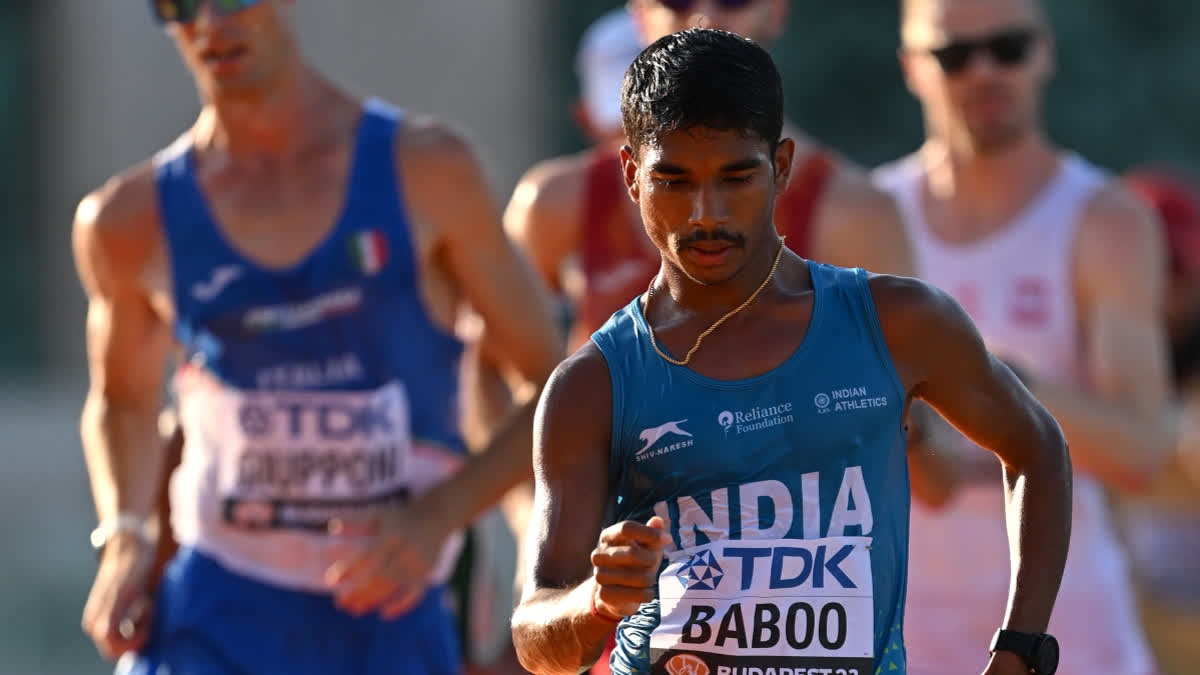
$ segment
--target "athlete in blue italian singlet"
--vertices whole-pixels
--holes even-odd
[[[768,55],[753,43],[726,32],[696,29],[664,37],[641,54],[626,76],[622,106],[629,145],[622,150],[625,181],[663,258],[660,275],[557,370],[540,401],[534,457],[537,488],[526,594],[514,618],[514,639],[524,666],[535,673],[574,673],[594,660],[615,623],[618,641],[610,662],[613,672],[682,675],[865,675],[906,672],[903,627],[910,496],[905,416],[910,399],[921,398],[1004,462],[1009,479],[1017,574],[1009,617],[996,616],[997,627],[1034,633],[1045,629],[1065,559],[1069,514],[1069,463],[1059,426],[1008,370],[988,354],[968,317],[942,293],[916,280],[882,276],[805,261],[787,250],[771,222],[775,194],[786,185],[794,144],[781,136],[782,102],[780,79]],[[1001,650],[979,664],[989,674],[1030,672],[1018,654]]]

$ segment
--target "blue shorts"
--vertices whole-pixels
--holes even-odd
[[[400,674],[425,675],[457,674],[461,671],[460,650],[452,617],[444,604],[442,588],[432,589],[415,609],[397,620],[385,621],[376,614],[356,618],[334,607],[330,596],[280,589],[233,574],[208,557],[191,549],[181,549],[166,569],[159,593],[151,639],[142,653],[118,666],[120,675],[297,675],[338,673],[348,675]]]

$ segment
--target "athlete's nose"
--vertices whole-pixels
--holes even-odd
[[[709,229],[724,223],[727,219],[727,210],[726,201],[721,189],[716,185],[705,183],[693,192],[692,197],[691,211],[689,221],[692,226]]]

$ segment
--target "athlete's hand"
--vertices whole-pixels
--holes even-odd
[[[145,643],[149,635],[152,604],[151,585],[155,550],[134,536],[119,533],[111,538],[103,551],[95,579],[83,611],[82,628],[93,641],[104,658],[114,660],[127,652],[139,650]]]
[[[1029,675],[1030,669],[1018,655],[1014,653],[1005,651],[996,651],[992,656],[986,668],[983,672],[983,675]]]
[[[669,540],[664,521],[656,515],[645,524],[629,521],[618,522],[602,531],[598,545],[591,554],[591,561],[594,567],[593,577],[596,585],[593,598],[596,611],[607,617],[622,618],[634,614],[642,603],[655,599],[659,570],[662,562],[664,549]]]
[[[336,605],[357,617],[378,609],[384,619],[393,619],[406,613],[421,600],[427,590],[430,578],[450,530],[430,515],[420,516],[409,506],[378,510],[363,518],[338,520],[331,524],[331,534],[338,536],[368,536],[366,547],[333,563],[326,573],[326,581],[332,588]]]

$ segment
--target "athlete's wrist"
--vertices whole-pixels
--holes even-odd
[[[101,522],[90,534],[90,542],[98,559],[102,558],[106,550],[111,549],[125,550],[131,548],[151,550],[158,546],[159,530],[156,519],[128,512],[123,512]]]
[[[600,586],[593,576],[590,582],[589,603],[589,615],[603,623],[610,625],[615,625],[621,621],[622,617],[611,615],[598,605]]]

